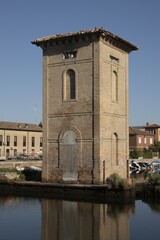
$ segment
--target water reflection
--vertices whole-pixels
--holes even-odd
[[[121,240],[129,240],[129,216],[132,211],[134,211],[134,206],[128,205],[118,205],[96,204],[92,203],[72,202],[65,201],[47,200],[42,200],[42,240],[91,240],[113,240],[117,239]]]
[[[135,204],[100,204],[81,202],[73,202],[57,200],[47,199],[19,198],[20,197],[0,197],[0,227],[1,239],[6,240],[16,239],[17,240],[26,240],[30,239],[39,240],[136,240],[143,240],[141,239],[150,240],[159,240],[160,207],[160,201],[153,200],[144,202],[140,200],[135,202]]]
[[[14,197],[0,197],[0,233],[1,235],[0,239],[6,240],[10,240],[14,239],[19,240],[30,240],[28,239],[40,240],[41,238],[41,205],[39,200],[37,199],[24,198]]]
[[[159,240],[159,228],[160,216],[159,211],[155,210],[160,208],[160,202],[155,203],[157,205],[154,205],[154,203],[155,202],[149,203],[151,202],[145,203],[140,200],[138,201],[136,201],[135,209],[136,209],[135,213],[130,216],[130,240],[143,240],[141,239],[148,240]],[[150,206],[155,206],[154,211],[151,210]]]

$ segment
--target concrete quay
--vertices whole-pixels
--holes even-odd
[[[137,198],[141,199],[144,197],[151,198],[156,196],[160,197],[160,188],[154,186],[150,187],[147,182],[147,181],[136,179],[135,184],[135,188],[125,189],[109,189],[107,184],[84,184],[62,183],[53,183],[37,181],[29,181],[1,180],[0,183],[0,195],[11,196],[16,196],[42,198],[50,198],[63,200],[76,201],[86,201],[98,203],[129,203],[134,202]],[[19,161],[8,160],[6,161],[0,161],[0,168],[6,168],[11,169],[17,167],[15,166],[26,167],[33,166],[38,167],[42,167],[42,161],[38,160],[33,160],[25,161],[27,160]]]
[[[75,184],[67,183],[69,184],[57,183],[53,183],[33,181],[0,181],[0,196],[19,196],[24,197],[43,198],[73,201],[78,201],[98,203],[103,203],[101,204],[110,203],[114,203],[127,204],[134,203],[138,199],[144,200],[147,199],[160,199],[160,186],[156,186],[150,185],[146,182],[137,182],[134,188],[126,189],[109,189],[107,184],[97,184],[99,185],[91,184]]]
[[[50,198],[62,200],[77,201],[85,201],[99,203],[112,203],[116,202],[127,203],[133,202],[135,199],[135,193],[132,189],[126,190],[109,190],[106,184],[99,185],[73,184],[69,184],[38,182],[25,181],[23,182],[12,181],[10,182],[0,182],[0,195],[15,196],[31,197],[46,198]]]

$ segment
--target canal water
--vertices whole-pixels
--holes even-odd
[[[84,202],[75,202],[47,199],[40,199],[16,197],[0,197],[0,239],[5,240],[64,240],[143,240],[159,240],[160,238],[159,234],[160,214],[160,201],[155,203],[155,201],[147,203],[139,200],[131,204],[99,204]]]

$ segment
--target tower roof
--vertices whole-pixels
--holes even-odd
[[[37,39],[31,42],[31,43],[36,45],[42,47],[43,49],[47,47],[47,43],[52,42],[53,42],[63,41],[63,45],[66,39],[70,40],[73,39],[77,40],[78,38],[89,37],[93,42],[93,38],[91,37],[94,37],[94,41],[95,41],[101,38],[113,45],[129,53],[130,52],[136,50],[138,50],[138,48],[134,45],[120,37],[108,31],[103,28],[94,28],[96,29],[88,30],[82,30],[78,32],[74,32],[63,34],[57,34],[40,38]]]

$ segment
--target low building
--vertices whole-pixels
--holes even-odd
[[[144,126],[145,131],[146,131],[153,134],[154,136],[154,138],[155,142],[159,142],[160,140],[160,125],[156,124],[148,124],[147,122],[146,126]]]
[[[35,124],[22,123],[8,122],[0,122],[0,157],[11,157],[15,156],[19,154],[25,154],[34,155],[42,153],[42,127],[39,126]]]
[[[129,150],[132,151],[136,149],[139,150],[149,149],[152,145],[153,147],[154,141],[154,134],[152,133],[147,132],[149,131],[144,131],[137,128],[129,127]]]

